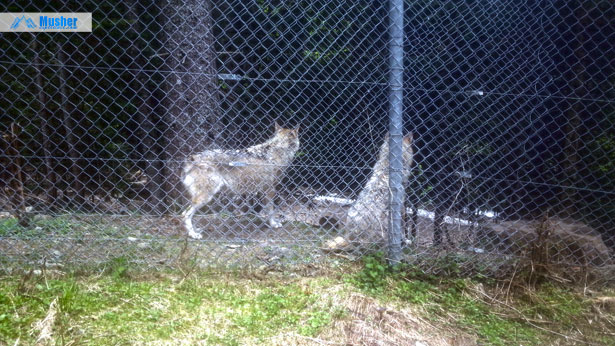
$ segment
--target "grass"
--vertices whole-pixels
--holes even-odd
[[[53,216],[55,217],[45,216],[37,216],[30,220],[28,227],[21,226],[16,218],[0,218],[0,236],[11,236],[19,238],[44,238],[50,235],[57,236],[71,236],[76,237],[94,233],[98,236],[112,236],[120,234],[123,235],[131,234],[126,230],[116,226],[101,227],[95,224],[94,220],[89,222],[81,221],[72,216],[66,215]]]
[[[481,279],[447,279],[440,276],[428,276],[408,266],[396,268],[388,267],[380,256],[371,256],[363,259],[364,265],[358,272],[347,277],[348,281],[369,295],[403,306],[409,304],[422,307],[427,317],[432,321],[444,322],[450,328],[457,329],[476,336],[480,344],[497,345],[555,343],[562,338],[567,343],[615,345],[615,314],[597,312],[590,298],[574,291],[572,287],[558,286],[549,282],[535,289],[519,287],[513,291],[505,292],[497,282]],[[607,291],[602,293],[613,296],[613,292]],[[499,300],[504,293],[506,302]],[[443,267],[447,268],[451,265],[447,264]]]
[[[36,237],[40,237],[49,234],[66,234],[71,233],[80,226],[76,224],[69,219],[64,217],[58,217],[54,218],[47,218],[37,219],[32,221],[30,227],[24,227],[18,224],[18,220],[15,218],[0,218],[0,236],[18,235],[23,238]]]
[[[308,282],[258,281],[232,274],[216,275],[201,273],[182,278],[173,274],[136,276],[130,275],[125,261],[117,260],[110,263],[105,273],[94,276],[67,275],[51,278],[29,274],[18,276],[10,275],[0,278],[0,340],[13,345],[17,339],[27,344],[36,342],[41,330],[36,325],[48,315],[52,302],[57,302],[57,312],[53,323],[53,341],[60,343],[67,342],[105,344],[190,341],[226,345],[238,345],[246,342],[263,343],[269,338],[284,332],[310,337],[317,335],[336,316],[340,316],[340,310],[330,301],[323,301],[317,293],[329,280],[317,279]]]
[[[454,340],[461,344],[501,345],[564,344],[615,345],[615,315],[605,310],[597,311],[590,296],[584,296],[570,288],[548,283],[531,290],[520,288],[508,291],[497,283],[478,279],[447,279],[422,274],[410,267],[389,267],[376,255],[365,258],[362,265],[348,263],[307,276],[285,273],[279,275],[236,272],[215,273],[197,270],[187,274],[179,270],[139,271],[125,258],[112,259],[97,270],[7,273],[0,275],[0,345],[45,343],[68,344],[196,344],[227,345],[348,343],[357,344],[373,344],[376,340],[389,344],[412,344],[413,340],[426,340],[431,345],[447,344]],[[592,293],[601,296],[615,294],[607,290]]]

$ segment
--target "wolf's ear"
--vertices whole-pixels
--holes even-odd
[[[412,143],[413,141],[413,134],[414,133],[410,132],[406,135],[405,135],[403,139],[408,143]]]
[[[278,123],[279,122],[275,121],[275,132],[279,132],[282,128]]]

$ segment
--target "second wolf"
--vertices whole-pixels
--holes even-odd
[[[222,150],[218,149],[210,150],[194,155],[184,168],[182,181],[190,195],[190,206],[183,214],[184,224],[190,237],[199,239],[203,236],[196,231],[192,223],[192,219],[196,211],[211,201],[215,194],[225,187],[238,195],[263,193],[265,207],[270,226],[275,228],[282,227],[281,223],[275,219],[274,206],[275,186],[284,171],[290,164],[299,147],[298,128],[288,129],[280,127],[276,124],[275,135],[266,142],[243,149],[237,150]]]
[[[390,196],[389,177],[389,138],[387,134],[380,149],[378,159],[373,168],[372,173],[365,186],[349,209],[343,222],[342,226],[346,232],[345,237],[338,237],[329,241],[326,245],[329,250],[353,251],[383,243],[388,237],[389,201]],[[402,185],[405,186],[409,178],[413,159],[413,152],[412,148],[413,136],[411,132],[402,139]]]

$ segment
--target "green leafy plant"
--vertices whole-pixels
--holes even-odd
[[[118,257],[109,261],[108,266],[106,270],[114,279],[124,278],[128,277],[128,271],[129,267],[128,260],[124,257]]]
[[[391,274],[391,269],[385,260],[383,253],[379,252],[378,253],[364,257],[363,260],[363,268],[350,280],[359,288],[369,291],[375,292],[382,291],[386,285],[386,278]]]

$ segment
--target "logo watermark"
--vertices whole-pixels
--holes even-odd
[[[0,32],[92,32],[92,13],[0,13]]]

